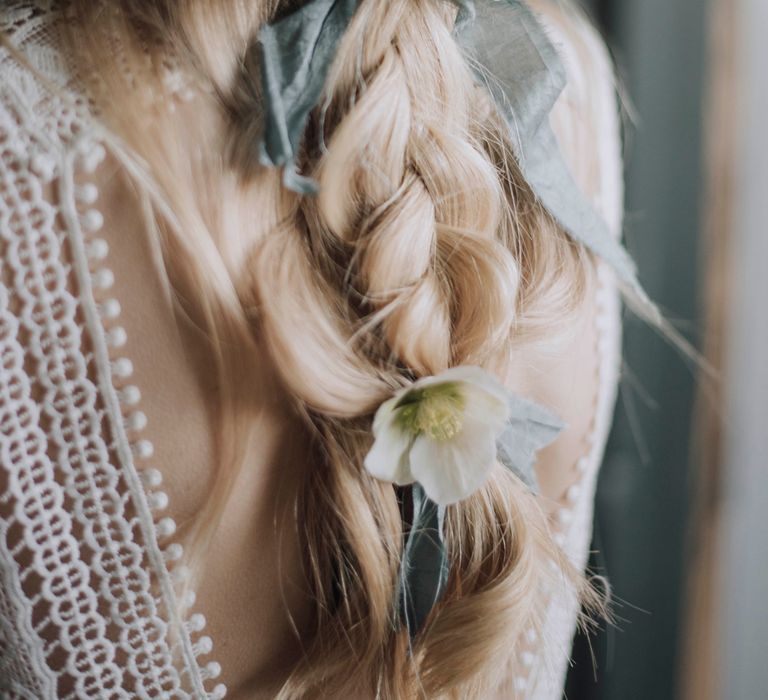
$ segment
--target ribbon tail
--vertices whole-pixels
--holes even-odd
[[[420,484],[416,483],[411,487],[413,512],[412,521],[403,550],[400,572],[399,591],[399,605],[401,618],[407,628],[411,642],[415,639],[434,606],[441,598],[447,584],[449,569],[443,533],[445,506],[440,506],[429,499]]]
[[[545,29],[527,6],[519,0],[452,0],[460,9],[461,26],[457,25],[457,37],[474,69],[478,81],[488,89],[508,127],[513,149],[522,174],[539,201],[565,231],[612,267],[632,302],[632,307],[647,319],[659,319],[659,312],[642,290],[633,260],[576,183],[562,155],[554,133],[549,125],[549,116],[567,81],[565,68]],[[467,20],[474,15],[474,21]]]

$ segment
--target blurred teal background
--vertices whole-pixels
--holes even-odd
[[[576,638],[574,666],[568,679],[567,696],[570,700],[671,700],[677,697],[683,622],[687,521],[690,503],[691,455],[689,451],[695,378],[675,350],[644,325],[627,316],[625,330],[624,376],[598,489],[592,567],[607,576],[613,589],[617,624],[590,639]],[[582,0],[613,50],[624,86],[637,116],[636,124],[627,124],[625,143],[627,195],[625,232],[627,245],[637,261],[643,285],[673,321],[683,320],[685,334],[696,342],[700,332],[697,285],[698,254],[703,173],[702,155],[702,123],[707,3],[702,0]]]

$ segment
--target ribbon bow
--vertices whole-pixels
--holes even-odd
[[[452,0],[459,8],[455,36],[473,65],[478,81],[486,86],[507,124],[515,155],[525,179],[546,209],[570,235],[612,266],[640,313],[649,318],[658,318],[658,312],[637,281],[635,264],[575,183],[563,158],[547,118],[567,81],[563,64],[540,23],[521,0]],[[296,157],[311,109],[317,106],[340,41],[361,0],[313,0],[275,23],[265,25],[259,33],[262,77],[265,100],[263,136],[259,154],[261,164],[283,168],[284,186],[301,194],[316,193],[317,183],[296,171]]]

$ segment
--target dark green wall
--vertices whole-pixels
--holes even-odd
[[[625,374],[598,490],[594,548],[601,552],[592,563],[609,577],[616,601],[617,626],[591,640],[598,667],[595,682],[587,640],[578,638],[575,649],[576,665],[570,676],[567,696],[571,700],[670,700],[675,698],[688,501],[689,447],[693,378],[678,354],[652,331],[628,317],[625,332]],[[702,84],[706,4],[704,0],[596,0],[589,4],[617,57],[626,88],[634,104],[639,121],[626,133],[627,187],[626,244],[637,260],[643,285],[673,320],[685,320],[688,337],[696,338],[696,293],[697,243],[700,231]]]

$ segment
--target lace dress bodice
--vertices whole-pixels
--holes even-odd
[[[4,699],[219,698],[227,691],[217,679],[228,659],[213,660],[213,644],[178,563],[183,554],[169,504],[176,494],[163,491],[164,470],[146,436],[152,428],[141,406],[152,386],[138,386],[121,316],[132,311],[113,291],[120,262],[112,259],[99,206],[99,170],[107,154],[99,130],[58,46],[56,10],[41,2],[17,2],[0,9],[0,30],[7,40],[0,48],[0,547],[0,697]],[[594,286],[585,309],[581,347],[587,360],[590,396],[573,405],[591,407],[586,429],[574,434],[565,467],[557,450],[559,481],[549,496],[555,537],[578,568],[585,567],[590,536],[595,482],[611,418],[619,366],[619,300],[611,273],[598,261]],[[588,170],[580,175],[615,232],[621,228],[621,178],[613,92],[604,49],[589,31],[575,39],[552,21],[573,79],[552,116],[564,150]],[[547,653],[533,635],[524,643],[500,697],[554,700],[560,696],[577,614],[576,600],[554,595],[545,628]],[[591,61],[599,74],[597,82],[585,79],[583,67]],[[575,113],[591,125],[589,132],[573,126]],[[545,455],[539,468],[544,484],[549,466]],[[578,159],[585,148],[596,158]]]

